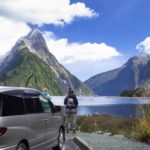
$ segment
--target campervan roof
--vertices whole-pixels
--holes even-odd
[[[8,91],[20,90],[29,91],[38,92],[38,90],[30,88],[20,87],[10,87],[4,86],[0,86],[0,93]]]

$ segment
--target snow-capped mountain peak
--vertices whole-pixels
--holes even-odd
[[[36,55],[41,59],[45,61],[47,63],[48,63],[47,60],[47,55],[49,52],[46,42],[40,31],[36,29],[33,30],[26,36],[20,38],[12,48],[4,57],[4,58],[0,60],[0,66],[4,66],[10,62],[18,51],[25,49],[29,50],[30,52],[35,54]]]
[[[41,31],[38,30],[38,29],[35,29],[31,30],[31,31],[26,37],[27,39],[32,40],[43,40],[43,43],[45,41],[42,35]]]
[[[83,88],[84,93],[92,93],[92,91],[85,85],[79,80],[75,77],[58,62],[54,55],[50,53],[47,47],[46,42],[39,30],[32,30],[28,35],[21,38],[15,43],[15,47],[14,45],[11,50],[6,56],[0,64],[0,78],[2,82],[1,84],[12,86],[21,86],[23,85],[28,86],[29,84],[29,80],[27,79],[30,79],[30,86],[37,88],[43,89],[45,87],[51,90],[51,94],[64,94],[68,88],[68,86],[72,86],[74,88],[78,91]]]
[[[39,53],[42,54],[43,52],[47,53],[49,51],[45,40],[42,34],[39,30],[35,29],[33,29],[25,38],[24,36],[24,40],[28,47],[30,47],[30,48],[35,50],[39,55]]]

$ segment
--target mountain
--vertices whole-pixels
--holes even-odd
[[[135,89],[139,87],[145,86],[150,80],[150,55],[145,55],[141,56],[137,56],[133,57],[127,61],[124,65],[119,68],[112,70],[107,72],[101,73],[92,77],[86,81],[84,82],[91,88],[92,88],[96,95],[109,96],[119,96],[122,91],[127,90]]]
[[[67,93],[68,87],[71,87],[76,90],[77,94],[88,95],[93,94],[92,90],[78,79],[74,76],[58,62],[54,55],[50,53],[45,40],[40,31],[34,29],[26,36],[19,39],[11,50],[11,51],[7,53],[5,57],[0,61],[0,85],[15,86],[26,86],[40,89],[41,91],[44,87],[48,89],[51,95],[63,95]]]

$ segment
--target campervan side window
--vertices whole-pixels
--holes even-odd
[[[31,97],[28,96],[24,97],[26,109],[26,113],[29,114],[43,113],[44,112],[43,109],[42,104],[40,102],[38,97]]]
[[[19,115],[23,115],[24,113],[24,108],[23,99],[20,97],[8,95],[3,94],[5,95],[1,95],[1,106],[2,110],[1,108],[2,112],[1,115],[4,116],[10,116]]]
[[[2,96],[0,94],[0,117],[2,114]]]

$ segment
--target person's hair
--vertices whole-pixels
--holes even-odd
[[[49,89],[45,88],[44,87],[43,92],[48,92],[48,90]]]
[[[68,95],[74,95],[74,91],[70,86],[68,89]]]
[[[72,91],[72,88],[70,87],[67,89],[70,91]]]
[[[68,91],[72,91],[74,90],[70,87],[69,86]]]

